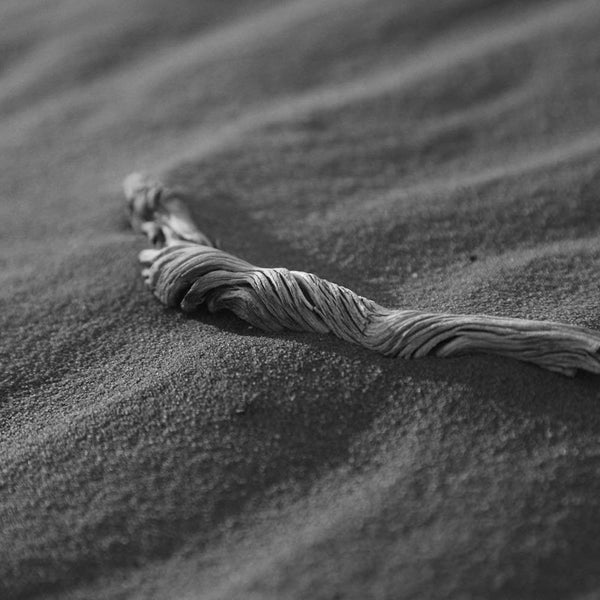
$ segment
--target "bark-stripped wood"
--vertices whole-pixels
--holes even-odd
[[[139,258],[145,266],[143,273],[146,283],[159,300],[169,306],[192,312],[204,304],[211,311],[226,309],[260,329],[268,331],[291,330],[334,334],[340,338],[386,355],[409,359],[430,355],[445,357],[474,352],[497,354],[533,363],[550,370],[571,376],[579,369],[600,374],[600,332],[561,323],[477,315],[464,315],[388,309],[345,288],[308,273],[278,268],[260,268],[216,248],[211,240],[196,227],[187,208],[177,192],[144,175],[132,174],[125,180],[124,187],[132,226],[146,235],[154,248],[142,251]]]

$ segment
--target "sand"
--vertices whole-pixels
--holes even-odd
[[[440,0],[318,0],[209,2],[142,0],[4,0],[0,6],[0,322],[0,598],[74,599],[594,598],[600,590],[600,379],[584,373],[570,379],[515,361],[485,355],[405,361],[380,357],[329,336],[261,333],[229,314],[187,316],[164,308],[144,288],[135,257],[145,242],[128,230],[120,183],[130,171],[144,169],[186,189],[196,220],[225,249],[256,264],[311,271],[388,306],[556,320],[600,329],[600,77],[600,4],[595,0],[532,1]]]

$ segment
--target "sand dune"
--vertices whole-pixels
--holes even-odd
[[[569,379],[505,359],[484,356],[406,361],[387,360],[327,336],[263,334],[227,314],[187,316],[162,308],[143,287],[135,257],[144,244],[127,228],[120,187],[124,175],[142,167],[185,189],[196,219],[224,248],[257,264],[312,271],[389,306],[560,320],[599,329],[599,274],[600,7],[595,0],[535,1],[308,0],[164,3],[159,0],[6,0],[0,4],[0,326],[0,598],[591,598],[600,592],[598,531],[600,382],[588,374]]]

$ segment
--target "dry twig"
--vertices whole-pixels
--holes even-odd
[[[139,259],[145,266],[143,277],[150,288],[163,304],[191,312],[204,303],[211,312],[226,308],[258,328],[268,331],[292,330],[334,334],[343,339],[389,356],[411,358],[433,355],[443,357],[475,352],[492,353],[534,363],[549,370],[572,376],[579,369],[600,374],[600,332],[560,323],[476,315],[461,315],[423,312],[415,310],[389,310],[343,287],[319,278],[313,274],[278,268],[260,268],[216,248],[209,238],[199,231],[178,193],[144,175],[132,174],[125,181],[124,185],[132,226],[146,235],[154,248],[142,251]]]

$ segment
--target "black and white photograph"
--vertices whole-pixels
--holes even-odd
[[[0,600],[592,600],[600,597],[600,0],[0,0]]]

